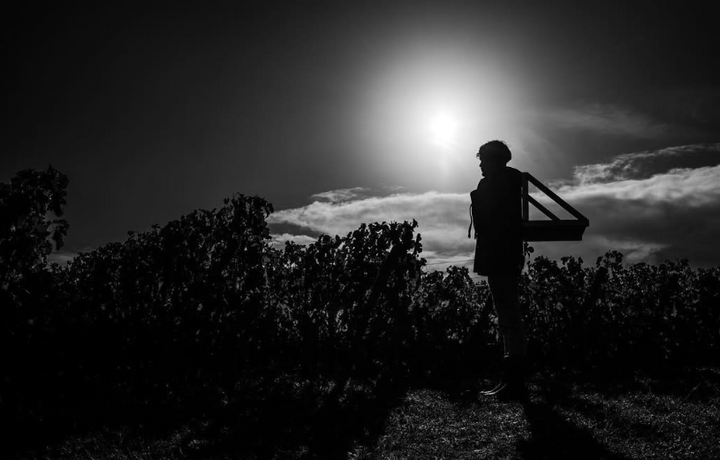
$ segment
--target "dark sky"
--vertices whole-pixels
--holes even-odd
[[[54,167],[69,176],[67,255],[124,239],[128,230],[141,231],[201,208],[214,208],[234,192],[265,196],[279,212],[272,221],[277,240],[312,238],[323,232],[348,232],[367,219],[403,220],[412,209],[445,206],[420,222],[420,231],[436,236],[425,243],[428,254],[449,260],[467,257],[467,244],[447,235],[464,234],[467,193],[479,179],[474,153],[479,145],[495,137],[506,140],[515,154],[512,165],[565,189],[578,208],[587,205],[582,173],[587,165],[610,165],[629,154],[633,167],[664,177],[683,190],[665,201],[713,235],[715,223],[709,214],[719,190],[696,180],[705,170],[719,165],[720,63],[711,2],[675,2],[671,8],[660,2],[295,2],[215,3],[183,8],[173,5],[131,9],[123,6],[86,8],[26,6],[2,19],[6,74],[0,179],[6,181],[20,169]],[[546,251],[598,252],[610,246],[637,254],[636,260],[691,255],[702,265],[720,265],[720,253],[685,246],[655,232],[658,226],[621,213],[612,215],[618,226],[592,225],[582,245],[551,246]],[[615,175],[604,182],[602,206],[592,201],[604,214],[581,208],[595,222],[628,203],[606,184],[626,185],[628,178]],[[696,159],[687,178],[670,174],[690,156]],[[443,142],[438,143],[432,127],[438,119],[449,119]],[[676,200],[699,193],[708,195],[702,206]],[[636,199],[649,209],[657,204],[649,193]],[[454,197],[453,204],[438,204],[429,197]],[[375,212],[357,213],[355,206],[372,204]],[[457,214],[447,226],[449,210]]]

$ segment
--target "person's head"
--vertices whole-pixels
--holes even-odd
[[[482,145],[479,149],[476,155],[479,160],[480,158],[480,165],[483,175],[486,176],[494,173],[505,167],[507,163],[511,160],[512,156],[511,152],[505,142],[498,140],[492,140]]]

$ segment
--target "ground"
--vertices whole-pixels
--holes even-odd
[[[349,459],[611,459],[720,459],[720,369],[698,369],[681,378],[639,376],[622,382],[579,379],[568,375],[546,374],[533,376],[530,383],[530,400],[526,403],[506,403],[490,397],[479,397],[467,385],[432,384],[377,387],[351,382],[339,398],[328,399],[333,388],[287,379],[271,392],[252,391],[230,408],[198,415],[177,412],[174,416],[145,413],[141,419],[114,421],[95,426],[82,423],[59,426],[56,434],[46,427],[37,437],[27,437],[1,456],[11,459],[227,459],[233,458],[264,459],[344,458]]]

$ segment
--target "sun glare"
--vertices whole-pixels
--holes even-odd
[[[450,146],[455,139],[456,123],[453,117],[446,113],[441,113],[433,118],[431,121],[430,127],[434,142],[442,146]]]

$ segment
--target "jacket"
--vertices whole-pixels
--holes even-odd
[[[473,220],[475,228],[476,246],[473,271],[481,275],[518,275],[524,265],[522,230],[521,198],[522,194],[522,173],[516,169],[507,166],[498,173],[484,177],[479,183],[476,190],[471,192]]]

